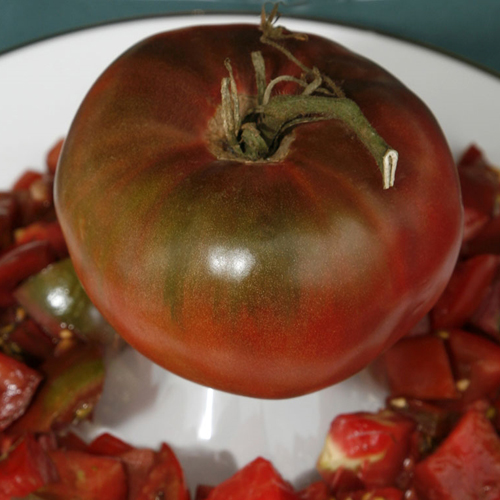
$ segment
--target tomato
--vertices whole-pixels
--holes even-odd
[[[463,384],[462,401],[468,403],[478,399],[494,395],[500,390],[500,346],[487,339],[459,329],[455,329],[449,332],[448,344],[452,362],[454,366],[454,370],[459,380]]]
[[[29,494],[48,483],[58,480],[58,474],[50,458],[33,436],[27,435],[9,452],[8,456],[0,460],[0,500],[12,500],[12,498],[19,498]]]
[[[42,375],[20,362],[0,352],[0,431],[2,431],[23,414],[34,396],[36,390],[42,379]]]
[[[421,335],[402,339],[382,355],[375,363],[378,369],[385,378],[393,396],[402,396],[421,399],[441,399],[458,398],[459,394],[455,386],[455,382],[446,347],[442,339],[433,335]]]
[[[500,498],[500,440],[491,423],[483,414],[477,411],[471,410],[465,414],[452,432],[435,452],[417,465],[415,469],[415,486],[420,498],[435,500],[469,500],[474,499],[495,500]]]
[[[235,393],[268,398],[293,397],[336,383],[360,370],[416,324],[433,307],[452,271],[461,242],[462,214],[457,172],[442,132],[428,108],[406,87],[378,65],[328,40],[310,34],[307,41],[291,37],[263,44],[258,26],[229,25],[187,28],[154,36],[136,45],[114,62],[90,89],[75,118],[64,144],[56,173],[55,205],[76,270],[89,296],[110,323],[134,347],[160,365],[190,380]],[[378,135],[400,154],[394,187],[386,189],[368,142]],[[312,91],[317,82],[321,90],[309,96],[302,95],[304,84]],[[230,124],[248,122],[239,131]],[[365,129],[365,118],[378,133]],[[295,81],[274,80],[290,74]],[[315,111],[315,104],[333,111]],[[236,87],[240,99],[230,92]]]
[[[335,493],[358,489],[378,487],[394,486],[406,481],[405,461],[414,455],[413,444],[413,437],[416,426],[413,420],[389,410],[383,410],[376,414],[364,412],[338,415],[332,422],[324,446],[317,463],[317,468],[319,472]]]
[[[10,426],[9,433],[13,435],[19,435],[29,432],[39,433],[62,429],[71,424],[89,417],[92,413],[95,405],[99,399],[102,392],[104,381],[104,365],[100,349],[89,344],[87,345],[78,345],[60,356],[49,359],[40,367],[40,371],[45,375],[45,380],[40,389],[36,394],[27,412]]]
[[[283,479],[279,473],[269,461],[261,457],[258,457],[233,475],[210,491],[207,500],[225,500],[231,498],[237,498],[240,500],[298,500],[297,494],[289,483]]]
[[[59,475],[59,481],[48,484],[36,492],[41,499],[54,500],[65,500],[69,499],[90,500],[127,500],[127,480],[123,465],[118,459],[93,455],[78,451],[54,450],[48,454],[54,463]]]
[[[141,484],[139,492],[137,496],[137,500],[154,500],[161,498],[176,500],[189,500],[189,492],[186,485],[183,471],[177,458],[172,450],[167,444],[163,443],[159,452],[156,458],[156,462],[148,472],[144,482]]]
[[[89,299],[82,287],[76,275],[70,259],[64,259],[45,268],[40,272],[31,276],[12,292],[15,298],[31,317],[35,319],[44,330],[54,338],[59,339],[61,332],[69,330],[85,339],[95,341],[104,344],[111,344],[117,335]]]
[[[472,239],[495,217],[499,215],[500,185],[498,173],[488,162],[481,151],[476,145],[471,145],[464,153],[458,161],[458,169],[464,207],[464,232],[463,241],[466,242]]]
[[[433,326],[437,329],[455,327],[461,327],[473,314],[477,310],[488,291],[498,271],[500,259],[497,255],[482,254],[458,263],[444,292],[431,312]]]

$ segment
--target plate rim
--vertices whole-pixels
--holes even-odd
[[[239,17],[260,15],[255,11],[250,10],[234,11],[221,9],[207,11],[207,10],[195,9],[197,10],[184,10],[168,13],[163,13],[136,15],[119,19],[105,20],[98,22],[86,24],[76,27],[66,29],[42,36],[37,37],[14,45],[6,49],[0,50],[0,57],[33,45],[68,35],[94,29],[134,22],[182,17],[206,17],[229,16]],[[486,66],[467,57],[435,45],[386,31],[365,26],[361,24],[345,22],[338,20],[327,19],[316,16],[304,16],[291,13],[280,16],[284,19],[288,18],[298,21],[302,20],[310,22],[316,22],[328,25],[349,28],[373,34],[409,44],[436,53],[464,64],[500,80],[500,71]]]

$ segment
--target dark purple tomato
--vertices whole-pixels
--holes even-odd
[[[56,207],[74,265],[86,291],[110,323],[134,347],[160,365],[188,379],[229,392],[265,398],[291,397],[314,391],[340,381],[360,370],[410,329],[431,309],[451,275],[461,240],[462,212],[456,169],[443,133],[427,107],[399,81],[374,63],[329,40],[310,35],[306,41],[290,37],[263,44],[257,25],[200,26],[159,34],[137,44],[112,63],[90,90],[77,114],[63,148],[56,179]],[[400,155],[394,186],[386,190],[373,151],[368,148],[370,131],[363,119]]]

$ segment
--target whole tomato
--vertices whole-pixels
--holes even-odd
[[[75,268],[92,301],[129,343],[153,361],[188,379],[229,392],[265,398],[282,398],[306,394],[342,380],[359,371],[423,317],[441,294],[455,263],[461,238],[462,210],[455,166],[442,132],[427,107],[400,82],[376,64],[331,41],[316,36],[300,37],[263,23],[262,30],[252,24],[193,27],[156,35],[132,47],[114,62],[95,83],[79,109],[64,146],[56,178],[56,206]],[[394,186],[389,189],[391,173],[382,177],[377,165],[377,147],[380,137],[400,154]]]

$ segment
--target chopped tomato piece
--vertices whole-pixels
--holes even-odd
[[[46,157],[46,164],[49,174],[55,175],[56,170],[62,148],[64,143],[64,139],[59,139],[53,146],[49,151]]]
[[[39,373],[20,362],[0,352],[0,430],[6,429],[12,422],[20,417],[26,410],[34,395],[36,389],[43,378]]]
[[[44,176],[41,172],[29,169],[24,171],[21,175],[15,182],[12,188],[12,191],[28,190],[35,181],[39,181]]]
[[[488,290],[474,314],[470,319],[470,323],[492,337],[497,341],[500,342],[500,275],[497,275],[488,289]]]
[[[155,500],[158,498],[164,498],[170,500],[189,500],[189,492],[186,485],[183,471],[174,453],[169,446],[163,443],[159,452],[156,458],[156,463],[149,472],[145,482],[141,487],[136,500]]]
[[[35,493],[42,499],[59,500],[77,499],[82,500],[127,500],[127,480],[123,466],[120,460],[109,457],[97,456],[78,451],[66,450],[56,450],[49,453],[50,457],[55,465],[59,476],[59,481],[48,484]]]
[[[467,241],[474,237],[491,218],[498,215],[499,205],[500,186],[498,174],[494,168],[489,165],[482,152],[473,144],[464,154],[458,162],[458,171],[460,180],[464,210],[464,241]]]
[[[461,419],[455,428],[434,453],[416,465],[415,470],[415,487],[421,498],[436,500],[498,500],[500,496],[500,440],[491,423],[483,413],[471,409]]]
[[[462,389],[462,402],[467,403],[485,397],[494,395],[500,388],[500,346],[485,338],[462,330],[450,330],[448,342],[452,363],[458,379],[458,387]]]
[[[488,254],[473,257],[457,264],[450,280],[444,292],[434,307],[431,312],[432,322],[435,329],[461,327],[473,314],[477,309],[486,295],[491,284],[499,268],[500,256]]]
[[[380,373],[386,378],[392,396],[402,396],[410,398],[432,400],[457,398],[459,394],[456,389],[453,375],[445,345],[442,339],[434,335],[424,335],[404,338],[397,343],[382,355],[376,362],[376,366]]]
[[[7,292],[11,292],[19,283],[32,275],[37,273],[54,261],[56,256],[49,243],[45,241],[33,241],[24,245],[16,247],[5,253],[0,258],[0,289]]]
[[[197,486],[195,491],[194,500],[206,500],[211,492],[214,488],[214,486],[201,484]]]
[[[347,491],[365,488],[395,486],[406,474],[404,463],[406,459],[410,459],[414,453],[413,445],[413,437],[415,430],[415,422],[388,409],[375,414],[363,412],[341,415],[335,418],[332,423],[322,452],[317,463],[317,469],[334,492]]]
[[[122,453],[119,456],[125,468],[128,481],[129,500],[136,500],[139,496],[141,490],[145,485],[149,475],[160,458],[160,456],[151,449],[144,448],[136,449],[134,448],[130,450]]]
[[[236,498],[239,500],[299,500],[291,485],[283,479],[270,462],[263,458],[259,457],[242,468],[231,477],[214,488],[208,496],[208,500],[227,500],[230,498]]]
[[[12,244],[13,238],[12,232],[14,228],[17,211],[17,199],[12,193],[0,192],[0,252]]]
[[[10,433],[17,435],[27,432],[47,432],[60,429],[75,421],[84,419],[89,417],[102,392],[104,380],[104,367],[101,350],[96,346],[82,344],[65,353],[60,357],[50,359],[40,367],[40,371],[45,374],[45,380],[35,397],[28,411],[9,428]]]
[[[61,433],[57,435],[57,447],[58,449],[78,451],[86,452],[88,446],[86,442],[73,432],[66,433]]]
[[[381,488],[369,490],[361,490],[350,492],[341,493],[335,500],[403,500],[405,497],[403,491],[395,488],[390,487],[388,488]]]
[[[15,242],[17,246],[33,241],[47,241],[54,251],[59,259],[67,258],[68,252],[66,244],[60,225],[58,221],[52,221],[48,222],[34,222],[26,227],[17,229],[14,234]]]
[[[298,496],[300,500],[331,500],[333,497],[330,490],[329,486],[325,482],[320,480],[312,483],[303,489],[298,492]]]
[[[33,222],[41,220],[54,220],[56,216],[53,204],[53,176],[47,175],[42,175],[41,178],[35,180],[30,184],[28,189],[21,189],[13,191],[18,205],[17,220],[17,226],[22,227],[27,226]]]
[[[116,333],[103,317],[90,300],[78,279],[71,260],[68,258],[54,263],[49,267],[25,280],[14,292],[14,296],[32,318],[53,337],[58,339],[63,329],[69,336],[72,332],[88,340],[96,341],[102,344],[108,344],[116,339]]]
[[[7,457],[0,461],[0,500],[10,500],[17,497],[23,497],[35,491],[45,485],[58,479],[57,471],[49,457],[32,435],[26,435],[9,453]]]
[[[32,318],[27,317],[12,326],[12,331],[8,334],[8,338],[4,342],[4,348],[13,351],[20,351],[23,359],[37,364],[51,356],[54,350],[55,345],[52,339],[48,337]]]
[[[456,420],[456,413],[448,410],[440,405],[417,399],[396,397],[390,397],[387,402],[388,408],[411,419],[416,422],[419,433],[418,434],[419,439],[417,445],[421,456],[426,455],[433,450],[436,444],[446,437],[451,430]]]
[[[94,439],[88,446],[87,452],[95,454],[102,455],[113,456],[117,456],[121,454],[134,449],[132,446],[111,434],[109,433],[103,433]]]

